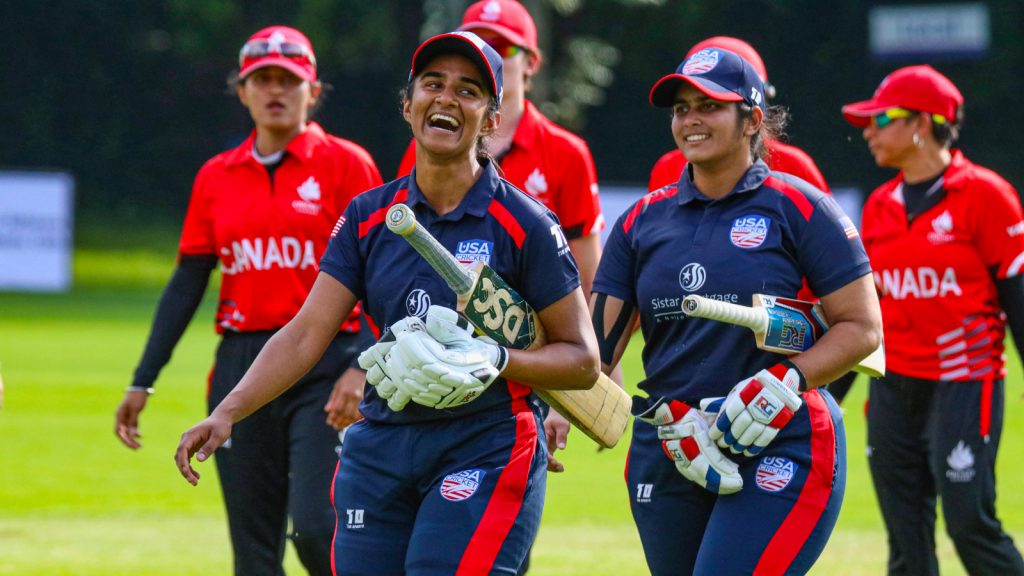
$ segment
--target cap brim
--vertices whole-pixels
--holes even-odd
[[[845,120],[856,127],[863,128],[870,124],[871,117],[888,109],[894,106],[883,104],[873,99],[849,104],[842,107],[842,113]]]
[[[496,85],[496,72],[492,67],[488,59],[478,46],[466,37],[455,34],[449,34],[436,37],[428,43],[420,46],[414,55],[411,72],[411,77],[417,75],[427,63],[438,55],[454,53],[462,55],[470,59],[481,71],[492,95],[501,100]]]
[[[718,100],[730,102],[744,101],[741,96],[715,83],[699,78],[674,73],[663,77],[652,87],[649,96],[650,103],[657,107],[671,107],[675,102],[676,93],[683,82],[687,82],[705,95]]]
[[[277,56],[267,56],[250,64],[240,71],[239,78],[243,79],[256,70],[268,67],[274,66],[282,68],[294,74],[304,80],[312,82],[316,80],[316,73],[315,68],[304,66],[287,57]]]
[[[495,33],[514,45],[528,48],[536,52],[536,46],[529,46],[525,38],[521,35],[506,27],[501,25],[483,22],[471,22],[461,26],[456,30],[472,32],[475,30],[487,30]]]

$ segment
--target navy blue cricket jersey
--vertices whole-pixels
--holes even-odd
[[[713,201],[695,188],[688,166],[679,182],[648,194],[620,217],[608,239],[592,290],[610,295],[638,306],[645,343],[643,357],[646,379],[638,386],[653,397],[666,396],[689,402],[726,394],[739,381],[779,361],[782,356],[757,349],[750,329],[709,320],[686,317],[681,310],[681,299],[690,294],[751,306],[753,293],[795,298],[805,278],[816,295],[826,295],[871,272],[868,259],[856,229],[833,199],[799,178],[771,170],[760,160],[748,170],[728,196]]]
[[[397,202],[411,206],[419,223],[464,264],[484,261],[539,312],[579,287],[579,273],[556,217],[541,204],[500,177],[489,161],[480,177],[457,208],[444,216],[438,216],[415,185],[415,172],[362,194],[351,201],[322,259],[321,269],[346,286],[363,302],[363,309],[375,327],[382,329],[409,315],[424,317],[430,304],[456,308],[456,296],[439,275],[403,238],[389,231],[384,223],[387,210]],[[369,421],[400,423],[445,419],[507,406],[512,399],[530,394],[529,387],[499,379],[479,398],[461,407],[439,411],[410,402],[402,412],[392,412],[370,386],[359,409]]]

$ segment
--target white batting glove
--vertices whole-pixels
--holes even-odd
[[[454,311],[440,306],[431,306],[427,314],[426,331],[401,334],[388,362],[394,372],[399,388],[406,391],[414,402],[438,409],[452,408],[463,405],[479,397],[507,365],[508,357],[507,350],[488,339],[473,338],[471,326]]]
[[[742,489],[743,482],[737,465],[726,457],[709,437],[709,415],[682,402],[663,398],[657,400],[633,397],[634,415],[639,419],[656,426],[666,455],[671,459],[682,476],[715,494],[726,495],[738,492]]]
[[[374,345],[361,353],[358,358],[358,362],[361,368],[367,371],[367,382],[376,388],[378,396],[387,401],[389,408],[396,412],[402,410],[411,398],[408,394],[400,391],[396,385],[393,375],[389,373],[387,366],[387,357],[396,344],[398,334],[416,331],[422,332],[426,330],[422,320],[415,316],[409,316],[393,324],[380,338]]]
[[[806,387],[806,379],[792,361],[785,361],[760,371],[754,377],[738,382],[722,403],[709,435],[720,446],[734,453],[755,456],[763,451],[792,418],[794,414],[803,404],[800,394]]]

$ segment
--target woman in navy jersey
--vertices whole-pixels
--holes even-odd
[[[355,144],[328,134],[308,117],[322,93],[310,40],[293,27],[273,26],[257,32],[242,46],[236,93],[252,117],[256,129],[239,147],[219,154],[204,165],[197,175],[181,237],[177,267],[161,298],[142,359],[116,413],[116,434],[129,448],[140,448],[139,419],[158,375],[200,303],[212,270],[219,265],[222,277],[215,329],[222,336],[209,382],[208,409],[212,411],[235,386],[267,340],[296,314],[318,275],[318,262],[325,249],[334,223],[354,196],[382,182],[370,154]],[[343,405],[330,395],[346,379],[361,378],[359,370],[349,369],[362,345],[358,314],[339,319],[327,339],[326,352],[297,385],[233,430],[231,441],[215,453],[228,517],[236,575],[281,575],[287,525],[299,558],[310,574],[330,574],[334,516],[330,501],[330,476],[337,464],[338,429],[359,418],[354,404]]]
[[[869,464],[889,538],[889,574],[938,575],[934,536],[937,497],[941,499],[946,529],[968,574],[1024,575],[1024,563],[1011,538],[1003,530],[995,512],[995,463],[1003,422],[1005,364],[1003,342],[1008,322],[1020,354],[1024,341],[1024,218],[1016,190],[996,173],[972,163],[952,147],[961,127],[964,99],[954,83],[929,66],[910,66],[892,72],[880,85],[871,99],[842,107],[845,119],[861,129],[877,165],[901,171],[871,194],[862,214],[862,229],[882,307],[888,370],[884,378],[872,379],[867,414]]]
[[[649,98],[654,106],[672,108],[672,134],[688,161],[680,181],[645,196],[619,219],[612,230],[595,280],[591,304],[604,370],[617,364],[629,340],[629,328],[638,316],[644,337],[643,359],[646,378],[638,385],[649,397],[634,397],[635,422],[626,473],[632,511],[652,574],[802,574],[808,571],[822,551],[838,517],[845,486],[845,441],[839,408],[821,386],[843,374],[881,343],[881,322],[867,258],[854,227],[830,197],[800,179],[770,170],[761,158],[765,139],[777,136],[785,113],[766,106],[763,82],[748,62],[726,49],[708,47],[698,51],[654,85]],[[805,278],[826,311],[833,327],[805,352],[790,358],[758,349],[749,330],[718,322],[684,316],[680,302],[689,294],[750,306],[755,293],[795,298]]]
[[[540,204],[501,179],[490,160],[481,154],[481,139],[494,132],[500,120],[502,58],[475,34],[457,31],[428,39],[415,53],[403,99],[403,117],[411,126],[417,145],[416,178],[404,177],[356,197],[339,221],[311,293],[296,318],[272,338],[239,385],[206,420],[184,433],[175,457],[181,474],[192,483],[199,481],[189,457],[203,461],[230,436],[234,424],[285,390],[321,355],[333,329],[360,301],[371,325],[389,327],[394,338],[383,338],[360,357],[369,385],[360,409],[365,418],[348,429],[332,496],[338,519],[334,548],[337,574],[514,574],[536,532],[542,511],[547,457],[540,412],[530,387],[584,388],[593,384],[598,370],[597,351],[575,265],[555,218]],[[383,225],[388,209],[399,202],[409,207],[421,225],[460,259],[482,259],[536,308],[550,343],[531,351],[510,350],[474,338],[454,312],[455,296],[430,265],[401,238]]]

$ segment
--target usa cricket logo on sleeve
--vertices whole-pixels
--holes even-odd
[[[449,474],[444,478],[439,489],[442,497],[451,502],[457,502],[466,500],[475,494],[481,484],[486,472],[480,469],[471,469]]]
[[[733,221],[730,233],[730,240],[732,244],[740,248],[747,249],[758,247],[763,244],[768,234],[771,222],[771,218],[757,214],[738,217]]]
[[[798,467],[796,463],[787,458],[781,457],[763,457],[760,462],[755,475],[755,481],[758,487],[763,490],[769,492],[779,492],[788,486],[794,477]]]

